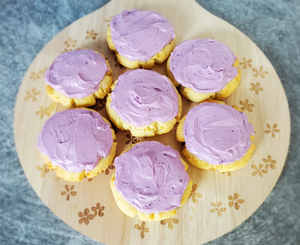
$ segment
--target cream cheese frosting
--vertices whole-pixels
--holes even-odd
[[[192,40],[187,40],[176,46],[170,57],[170,69],[176,81],[183,86],[190,88],[199,93],[210,93],[217,92],[223,89],[234,77],[238,75],[238,68],[233,66],[237,58],[227,46],[220,42],[210,39],[196,39]]]
[[[169,211],[181,205],[181,199],[189,181],[189,177],[180,159],[180,156],[178,152],[170,147],[154,141],[146,141],[133,146],[130,150],[124,153],[115,159],[116,172],[115,185],[118,192],[120,192],[127,202],[141,212],[146,213],[157,213]]]
[[[81,99],[90,95],[97,91],[100,85],[101,80],[103,79],[106,73],[109,69],[103,56],[99,54],[92,50],[75,50],[73,51],[65,52],[58,56],[55,60],[46,71],[45,76],[45,82],[57,91],[70,98],[76,98]]]
[[[84,109],[72,109],[56,113],[46,121],[41,132],[40,133],[38,139],[37,147],[42,153],[48,157],[52,164],[57,165],[69,172],[81,172],[84,170],[88,172],[95,168],[99,164],[100,159],[105,158],[109,155],[113,140],[111,129],[109,124],[104,121],[99,113]]]
[[[251,145],[250,135],[255,135],[253,125],[248,120],[247,115],[227,105],[215,103],[204,102],[196,106],[189,111],[185,119],[183,131],[187,150],[193,154],[198,158],[214,165],[228,164],[240,159],[246,154]]]
[[[154,71],[139,69],[126,72],[126,73],[119,76],[118,81],[111,95],[112,102],[111,103],[111,107],[118,115],[122,120],[135,126],[139,127],[151,124],[156,121],[159,122],[166,122],[175,118],[178,113],[178,98],[175,90],[168,78]]]
[[[128,11],[126,10],[112,18],[110,24],[112,40],[119,54],[131,61],[137,61],[135,60],[145,61],[149,60],[153,56],[158,53],[169,43],[175,38],[175,32],[170,22],[160,15],[155,12],[143,10],[132,9]]]

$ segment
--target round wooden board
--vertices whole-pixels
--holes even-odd
[[[280,175],[287,155],[290,135],[290,118],[287,100],[281,83],[274,69],[266,57],[248,37],[229,24],[209,13],[192,0],[186,1],[158,0],[145,2],[136,0],[118,1],[114,0],[102,8],[87,16],[83,17],[66,28],[50,41],[33,61],[25,76],[16,101],[14,124],[16,145],[20,160],[29,181],[38,195],[55,214],[74,229],[98,241],[109,244],[198,244],[210,241],[228,232],[243,222],[262,204],[273,188]],[[226,43],[239,59],[242,76],[240,86],[225,102],[230,105],[236,105],[242,108],[254,125],[256,132],[255,140],[256,150],[247,166],[237,171],[224,174],[214,171],[202,171],[190,165],[188,172],[194,180],[193,192],[189,200],[183,207],[178,209],[177,215],[168,220],[162,221],[142,222],[135,218],[126,217],[118,208],[110,190],[109,179],[114,170],[113,166],[103,173],[89,181],[85,179],[78,183],[67,182],[56,177],[54,172],[47,168],[36,146],[38,135],[47,119],[56,112],[67,109],[52,101],[46,94],[43,76],[46,69],[61,52],[83,48],[98,50],[107,57],[112,67],[114,81],[121,74],[128,70],[118,64],[115,57],[109,50],[106,40],[106,34],[111,17],[126,9],[133,8],[156,11],[167,18],[174,26],[178,44],[187,39],[200,38],[211,38]],[[157,140],[180,151],[181,144],[175,140],[175,127],[171,132],[165,135],[148,139],[131,137],[130,133],[117,130],[117,139],[118,143],[117,156],[127,146],[138,141],[149,140]],[[99,100],[94,108],[106,117],[105,100]],[[196,104],[183,99],[183,116]],[[165,63],[152,68],[162,74],[165,74]]]

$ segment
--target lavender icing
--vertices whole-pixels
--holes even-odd
[[[168,78],[154,71],[139,69],[135,70],[129,71],[119,76],[118,81],[111,95],[111,107],[118,115],[122,120],[135,126],[139,127],[151,124],[156,121],[159,122],[166,122],[175,118],[178,113],[178,98],[175,90]]]
[[[66,52],[58,56],[55,60],[46,71],[45,76],[45,82],[50,86],[64,95],[70,98],[76,98],[81,99],[90,95],[97,91],[100,85],[101,80],[103,79],[106,73],[109,69],[103,56],[99,54],[92,50],[76,50],[72,51]]]
[[[48,157],[52,164],[57,165],[69,172],[81,172],[84,170],[88,172],[95,168],[101,159],[107,157],[112,146],[113,140],[110,125],[105,122],[104,121],[99,113],[84,109],[72,109],[56,113],[46,121],[38,138],[37,147],[42,153]]]
[[[255,135],[253,125],[248,120],[247,115],[227,105],[214,103],[205,102],[196,106],[189,111],[184,122],[184,135],[187,150],[202,160],[204,160],[211,164],[215,165],[228,164],[238,160],[247,152],[251,145],[250,135]]]
[[[157,213],[169,211],[181,205],[181,199],[189,181],[189,175],[186,173],[178,152],[170,147],[154,141],[146,141],[138,144],[128,151],[124,153],[115,159],[116,173],[115,184],[116,188],[126,200],[131,205],[141,212],[146,213]]]
[[[172,74],[177,82],[185,87],[191,88],[198,93],[210,93],[217,92],[223,89],[234,77],[238,75],[238,68],[231,66],[236,62],[236,57],[228,47],[222,43],[215,40],[207,39],[196,39],[194,40],[187,40],[178,45],[171,54],[170,67]]]
[[[157,53],[159,52],[169,43],[175,38],[175,33],[173,28],[169,21],[155,12],[132,9],[128,11],[126,10],[112,18],[110,24],[112,40],[119,54],[131,61],[135,61],[137,60],[144,61],[148,60]]]

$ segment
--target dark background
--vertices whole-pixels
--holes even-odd
[[[88,244],[99,244],[71,228],[59,219],[48,209],[34,192],[26,178],[19,162],[14,143],[13,128],[13,113],[16,96],[23,77],[30,64],[41,49],[61,30],[76,20],[98,9],[108,2],[103,0],[79,0],[75,1],[59,0],[27,0],[0,0],[0,7],[0,244],[63,244],[67,245]],[[283,84],[289,102],[291,117],[291,140],[288,157],[280,179],[271,194],[256,212],[242,224],[231,232],[209,243],[212,244],[300,244],[300,161],[299,152],[300,112],[299,107],[300,103],[297,97],[300,91],[300,0],[238,0],[216,1],[196,0],[199,4],[213,14],[225,20],[246,34],[265,53],[277,72]]]

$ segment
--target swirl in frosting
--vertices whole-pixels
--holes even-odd
[[[57,91],[70,98],[76,98],[81,99],[90,95],[97,91],[100,85],[100,83],[109,69],[103,56],[99,54],[92,50],[73,50],[75,51],[66,52],[58,56],[55,60],[50,66],[47,70],[45,74],[45,82]]]
[[[175,38],[175,33],[173,28],[169,21],[155,12],[132,9],[129,11],[125,10],[120,14],[113,17],[110,22],[111,34],[112,40],[119,54],[131,61],[137,61],[135,60],[145,61],[149,60],[153,56],[160,51]]]
[[[177,46],[175,48],[171,55],[170,66],[171,71],[176,81],[185,87],[190,88],[199,93],[210,93],[217,92],[223,89],[234,77],[238,75],[238,68],[233,66],[236,60],[236,58],[232,51],[225,45],[217,41],[209,39],[196,39],[194,40],[188,40],[183,42]]]
[[[142,142],[136,145],[115,159],[116,173],[115,183],[116,189],[120,192],[127,202],[141,212],[146,213],[157,213],[169,211],[181,205],[181,199],[189,181],[189,177],[185,170],[184,166],[181,161],[179,153],[170,147],[154,141],[148,141],[146,142]]]
[[[43,127],[38,139],[37,147],[42,153],[48,157],[52,164],[57,165],[69,172],[81,172],[84,170],[88,172],[95,168],[99,164],[100,159],[105,158],[109,155],[113,140],[110,125],[104,121],[99,113],[84,109],[72,109],[56,113],[47,120]]]
[[[112,102],[111,103],[111,107],[118,115],[122,120],[135,126],[139,127],[148,125],[154,122],[167,122],[173,119],[177,115],[179,107],[178,102],[178,98],[175,90],[168,78],[154,71],[148,70],[139,69],[135,70],[129,71],[119,76],[118,81],[111,95]]]
[[[184,124],[184,135],[187,150],[202,160],[214,165],[228,164],[240,159],[246,154],[251,145],[250,135],[255,135],[253,125],[248,120],[247,115],[227,105],[222,104],[205,102],[196,106],[188,112]]]

